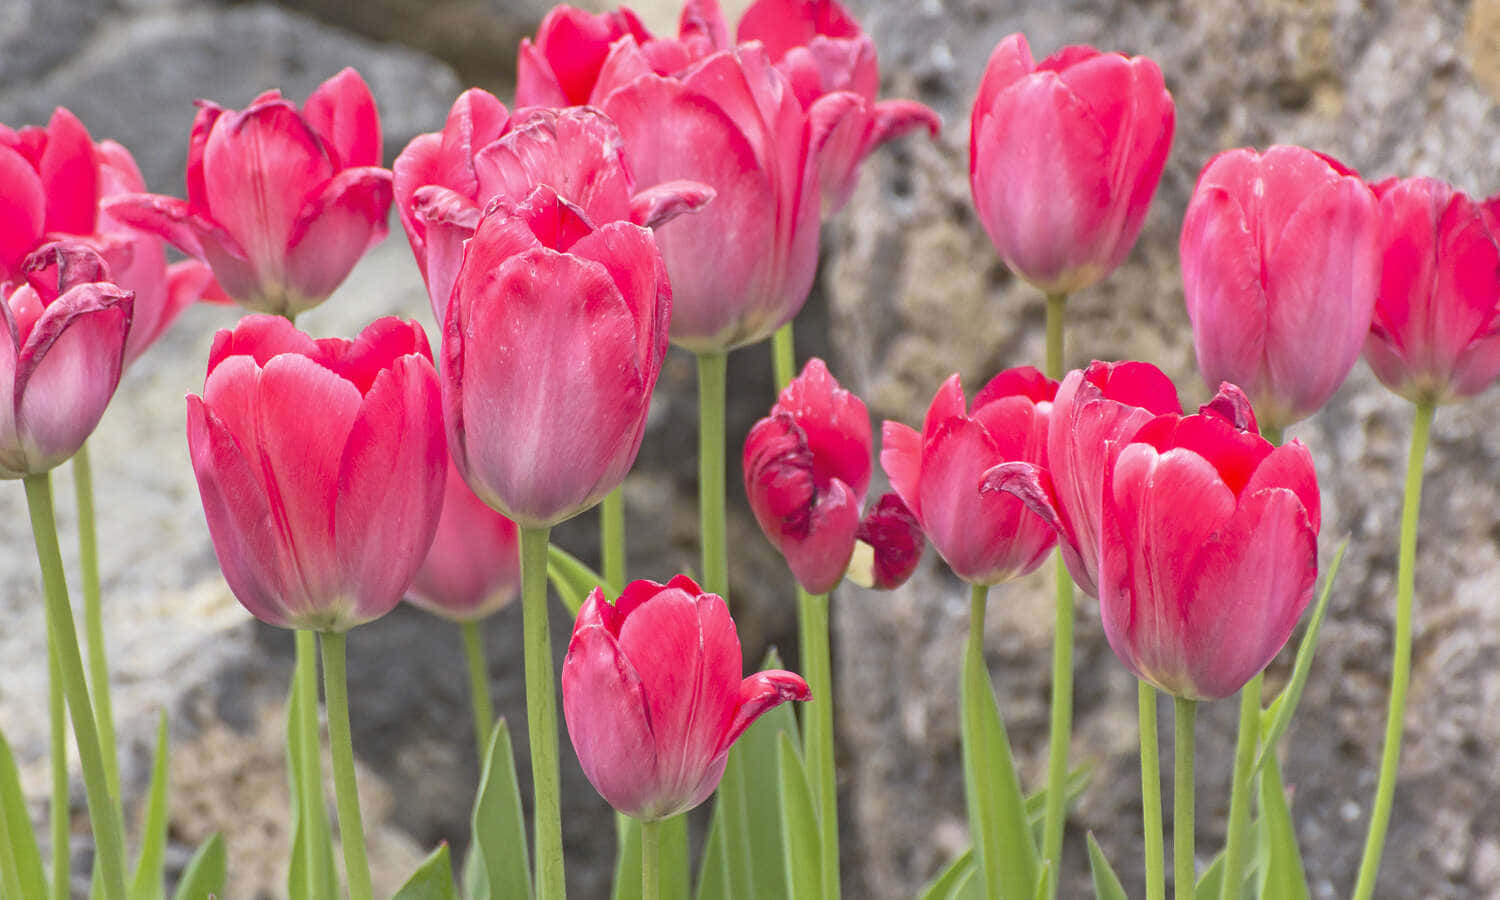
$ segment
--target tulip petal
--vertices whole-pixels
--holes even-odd
[[[882,447],[879,458],[881,466],[896,493],[919,520],[921,516],[919,489],[921,469],[922,438],[918,432],[903,424],[887,420],[882,425]]]
[[[301,210],[289,234],[285,257],[287,287],[305,302],[297,308],[303,308],[327,297],[341,283],[364,253],[385,238],[387,231],[387,215],[392,199],[391,172],[377,168],[353,168],[340,171]]]
[[[794,576],[805,591],[814,595],[830,593],[843,578],[854,550],[856,532],[860,523],[860,499],[843,481],[833,480],[812,505],[808,530],[805,539],[787,538],[778,545]]]
[[[0,144],[0,282],[17,277],[21,262],[38,244],[43,233],[47,206],[47,196],[35,169],[21,154]]]
[[[375,167],[380,166],[382,146],[380,125],[376,105],[367,85],[355,69],[346,67],[316,88],[303,106],[302,115],[307,123],[337,153],[334,163],[336,168]]]
[[[205,259],[205,254],[200,235],[216,227],[195,215],[187,202],[177,198],[152,194],[136,193],[118,195],[105,199],[102,203],[104,213],[125,225],[162,239],[183,252],[198,259]],[[233,239],[221,234],[219,239],[233,246]]]
[[[793,673],[781,670],[765,670],[746,677],[740,685],[738,706],[729,728],[724,733],[720,753],[726,753],[730,747],[756,719],[776,706],[788,701],[801,701],[814,700],[804,679]]]
[[[38,171],[47,199],[46,232],[88,236],[95,231],[100,188],[98,178],[99,164],[92,139],[81,121],[66,109],[58,107],[48,122],[46,147],[39,161]]]
[[[655,228],[685,213],[697,212],[714,199],[716,193],[713,188],[700,182],[680,179],[662,183],[637,193],[630,198],[630,221],[647,228]]]
[[[564,717],[575,752],[588,780],[610,805],[621,811],[642,818],[655,811],[650,808],[658,778],[658,743],[640,675],[622,651],[615,636],[601,626],[585,626],[574,631],[561,674]]]

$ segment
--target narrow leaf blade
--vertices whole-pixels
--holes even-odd
[[[549,544],[548,551],[547,573],[555,591],[575,619],[583,602],[596,586],[602,586],[606,595],[612,599],[620,595],[622,586],[609,585],[601,575],[555,544]]]
[[[778,735],[777,755],[782,813],[782,831],[786,895],[801,900],[818,900],[822,895],[821,872],[821,845],[818,820],[806,771],[801,757],[787,734]]]
[[[1272,755],[1262,770],[1260,786],[1260,820],[1258,827],[1265,849],[1265,867],[1261,877],[1262,888],[1258,896],[1282,900],[1309,900],[1309,889],[1292,817],[1283,784],[1278,760]]]
[[[472,838],[465,878],[470,900],[519,900],[533,896],[526,830],[508,725],[502,717],[493,729],[471,819]]]
[[[210,896],[224,897],[227,872],[227,857],[222,835],[216,832],[199,847],[184,870],[174,895],[174,900],[207,900]]]
[[[918,900],[952,900],[965,879],[971,877],[976,871],[972,847],[957,857],[944,869],[928,883],[919,895]]]
[[[430,854],[394,896],[393,900],[457,900],[457,892],[454,880],[448,845],[444,843]]]
[[[995,900],[1030,900],[1038,869],[1037,851],[1004,727],[983,658],[966,647],[961,684],[961,731],[966,798],[975,853],[987,892]]]
[[[0,732],[0,866],[3,870],[4,880],[0,881],[8,895],[15,891],[14,897],[28,898],[47,896],[47,885],[42,860],[32,827],[14,758],[2,732]]]
[[[127,893],[129,900],[165,900],[164,876],[164,858],[167,839],[168,816],[167,803],[168,768],[168,730],[166,713],[162,712],[160,716],[148,798],[142,845],[132,880]]]
[[[1091,832],[1087,836],[1087,845],[1094,891],[1096,900],[1128,900],[1123,886]]]

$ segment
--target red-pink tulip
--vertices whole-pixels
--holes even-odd
[[[867,409],[859,397],[841,388],[821,359],[813,358],[780,395],[769,416],[751,428],[744,447],[743,464],[745,491],[760,528],[786,559],[800,585],[811,594],[826,594],[842,580],[854,550],[861,509],[871,473],[871,429]]]
[[[341,283],[365,251],[385,237],[387,212],[391,201],[391,172],[379,167],[382,146],[378,114],[367,86],[354,69],[345,69],[315,89],[301,110],[274,90],[261,94],[244,111],[232,111],[201,100],[189,144],[186,199],[138,193],[112,199],[105,207],[123,222],[154,232],[193,257],[207,261],[225,292],[250,309],[292,316],[322,302]]]
[[[679,815],[701,804],[719,784],[731,745],[761,714],[785,701],[810,699],[806,681],[791,672],[766,670],[742,679],[741,647],[727,606],[720,596],[704,593],[689,577],[678,576],[665,585],[647,581],[634,581],[613,604],[596,587],[579,612],[561,675],[564,713],[568,731],[582,768],[594,787],[615,810],[648,822]]]
[[[1273,146],[1263,156],[1247,148],[1217,154],[1202,170],[1186,212],[1180,245],[1185,295],[1200,371],[1211,386],[1227,380],[1241,386],[1251,399],[1262,424],[1279,430],[1317,411],[1340,386],[1357,359],[1368,332],[1379,280],[1377,202],[1358,175],[1330,158],[1299,147]]]
[[[880,590],[893,590],[906,582],[920,563],[926,543],[920,523],[897,493],[891,492],[882,495],[866,514],[855,533],[856,549],[848,574],[849,579],[860,585]]]
[[[518,56],[516,103],[518,107],[540,106],[560,108],[587,104],[612,43],[627,34],[644,44],[652,38],[633,11],[622,7],[617,11],[593,14],[565,5],[557,5],[543,18],[534,41],[523,37]]]
[[[440,391],[426,336],[418,324],[385,317],[369,325],[356,340],[312,339],[278,316],[252,315],[215,336],[202,396],[187,397],[189,449],[216,554],[231,590],[249,612],[265,622],[284,627],[341,632],[384,615],[399,602],[431,545],[442,504],[445,461]]]
[[[1285,643],[1312,595],[1316,578],[1320,501],[1311,453],[1296,439],[1278,449],[1255,433],[1253,418],[1225,419],[1226,405],[1211,405],[1195,416],[1162,415],[1139,429],[1106,472],[1103,487],[1099,595],[1104,632],[1113,650],[1136,676],[1176,696],[1196,700],[1227,698],[1267,665]]]
[[[1374,186],[1380,205],[1380,245],[1384,270],[1364,355],[1376,375],[1388,388],[1416,403],[1441,404],[1478,394],[1500,375],[1500,252],[1495,221],[1480,205],[1443,182],[1428,177],[1386,181]]]
[[[1073,292],[1101,280],[1123,261],[1139,234],[1170,149],[1174,125],[1173,103],[1156,64],[1148,58],[1101,52],[1086,46],[1066,47],[1036,64],[1023,34],[1007,36],[992,52],[976,97],[971,117],[970,182],[977,213],[1003,261],[1018,275],[1049,294]]]
[[[1055,530],[1015,496],[979,492],[983,473],[1004,462],[1019,461],[1046,468],[1048,425],[1058,384],[1031,367],[1021,367],[1000,372],[975,396],[971,412],[967,409],[961,379],[955,374],[942,384],[927,412],[921,432],[889,420],[883,425],[880,461],[894,489],[921,524],[928,539],[959,577],[974,584],[996,584],[1030,572],[1042,563],[1056,539]]]
[[[410,602],[437,615],[456,622],[476,622],[510,604],[520,589],[519,532],[515,524],[476,498],[450,460],[441,514],[430,551],[416,574],[408,598]]]
[[[633,463],[642,440],[649,401],[666,352],[672,297],[662,259],[648,230],[622,221],[594,227],[584,212],[543,185],[518,207],[502,203],[482,219],[466,247],[444,323],[441,366],[450,450],[460,472],[480,498],[524,527],[550,527],[588,508],[621,483]]]
[[[25,260],[19,268],[31,281],[9,289],[0,284],[0,314],[4,315],[5,334],[0,340],[0,478],[16,478],[48,471],[73,455],[96,427],[120,380],[133,308],[132,293],[110,282],[102,258],[82,243],[48,245]]]

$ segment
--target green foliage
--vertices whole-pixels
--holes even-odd
[[[47,885],[41,858],[20,784],[19,774],[10,747],[0,731],[0,895],[7,900],[29,900],[47,896]]]
[[[621,594],[621,587],[608,584],[602,576],[555,544],[548,544],[547,575],[557,593],[572,617],[576,618],[583,602],[595,587],[602,586],[607,597],[612,601]]]
[[[174,900],[206,900],[206,898],[224,896],[227,866],[226,852],[222,836],[216,832],[198,848],[185,869],[174,894]]]
[[[166,716],[164,711],[160,716],[140,852],[127,894],[129,900],[165,900],[164,875],[164,857],[167,840],[168,817],[167,798],[168,772],[168,729]]]
[[[393,900],[458,900],[448,846],[444,843],[430,854],[396,894]]]
[[[1091,832],[1087,836],[1087,844],[1094,891],[1096,900],[1129,900],[1120,881]]]
[[[961,684],[961,731],[966,801],[976,860],[988,895],[994,900],[1030,900],[1039,865],[1038,854],[1007,737],[982,654],[973,652],[972,643],[965,651]]]
[[[803,759],[788,735],[782,732],[778,736],[777,755],[783,826],[782,833],[786,893],[798,900],[818,900],[822,894],[821,865],[821,843],[818,819]]]
[[[512,746],[507,723],[501,718],[493,729],[471,818],[472,840],[464,870],[465,896],[472,900],[521,900],[532,896],[528,846]]]

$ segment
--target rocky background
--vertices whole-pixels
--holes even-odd
[[[800,355],[823,354],[877,416],[917,422],[941,379],[957,369],[972,390],[999,368],[1042,360],[1041,298],[1000,266],[971,211],[966,180],[967,110],[987,53],[1004,34],[1024,29],[1038,55],[1078,42],[1155,57],[1177,101],[1177,140],[1146,229],[1125,266],[1069,303],[1068,362],[1139,357],[1164,367],[1194,403],[1208,395],[1196,378],[1176,259],[1177,231],[1196,172],[1212,153],[1231,146],[1298,143],[1334,154],[1371,177],[1428,173],[1481,196],[1500,191],[1500,0],[1088,0],[1030,5],[1002,0],[927,0],[913,5],[854,0],[881,53],[886,95],[918,98],[940,110],[948,127],[936,143],[917,137],[876,154],[851,205],[826,228],[820,284],[797,326]],[[199,388],[210,333],[233,322],[235,310],[198,307],[129,373],[91,445],[98,487],[104,592],[128,795],[139,805],[157,713],[171,717],[174,862],[216,829],[229,841],[232,899],[282,896],[288,818],[281,742],[291,638],[250,621],[224,587],[207,537],[183,441],[183,393]],[[194,97],[239,106],[270,85],[298,99],[345,64],[361,69],[381,105],[389,161],[412,135],[437,128],[457,91],[476,83],[508,96],[516,45],[546,10],[541,0],[291,0],[279,6],[183,0],[6,0],[0,7],[0,122],[40,122],[60,103],[134,151],[153,190],[178,192]],[[1439,412],[1427,464],[1409,725],[1380,895],[1396,899],[1500,897],[1500,655],[1500,542],[1496,396]],[[1352,539],[1301,714],[1285,741],[1285,770],[1315,898],[1343,896],[1352,884],[1374,784],[1387,684],[1401,482],[1411,408],[1379,387],[1362,364],[1326,411],[1289,432],[1312,446],[1324,481],[1324,559],[1345,534]],[[931,553],[915,580],[894,595],[843,589],[833,607],[846,897],[905,898],[966,844],[955,710],[958,649],[966,626],[965,592]],[[355,735],[378,881],[390,890],[439,839],[463,844],[475,771],[457,631],[405,609],[357,632],[350,643]],[[1086,602],[1078,626],[1075,762],[1091,765],[1094,779],[1070,819],[1065,897],[1088,896],[1081,836],[1093,829],[1133,892],[1139,892],[1139,803],[1133,682],[1109,652]],[[694,366],[674,352],[661,382],[639,469],[627,484],[633,572],[661,579],[696,565]],[[0,723],[17,752],[39,818],[47,796],[43,610],[20,488],[0,490]],[[1028,785],[1043,780],[1050,643],[1050,575],[994,591],[986,645],[1002,708]],[[748,659],[775,642],[795,661],[789,578],[741,504],[732,505],[733,584]],[[331,301],[299,322],[316,334],[347,334],[383,313],[431,318],[399,226]],[[606,897],[612,819],[568,759],[564,818],[573,896]],[[1206,861],[1225,813],[1235,703],[1208,705],[1199,718],[1199,848]],[[494,686],[524,756],[518,615],[510,609],[488,624]],[[732,447],[770,403],[767,353],[757,348],[733,356]],[[587,557],[597,535],[588,515],[558,531],[561,543]],[[72,540],[71,484],[66,467],[56,477],[66,548]],[[78,869],[88,858],[81,787],[74,785]],[[672,28],[670,0],[646,0],[643,11],[653,28]],[[557,617],[554,644],[561,653],[568,627]]]

